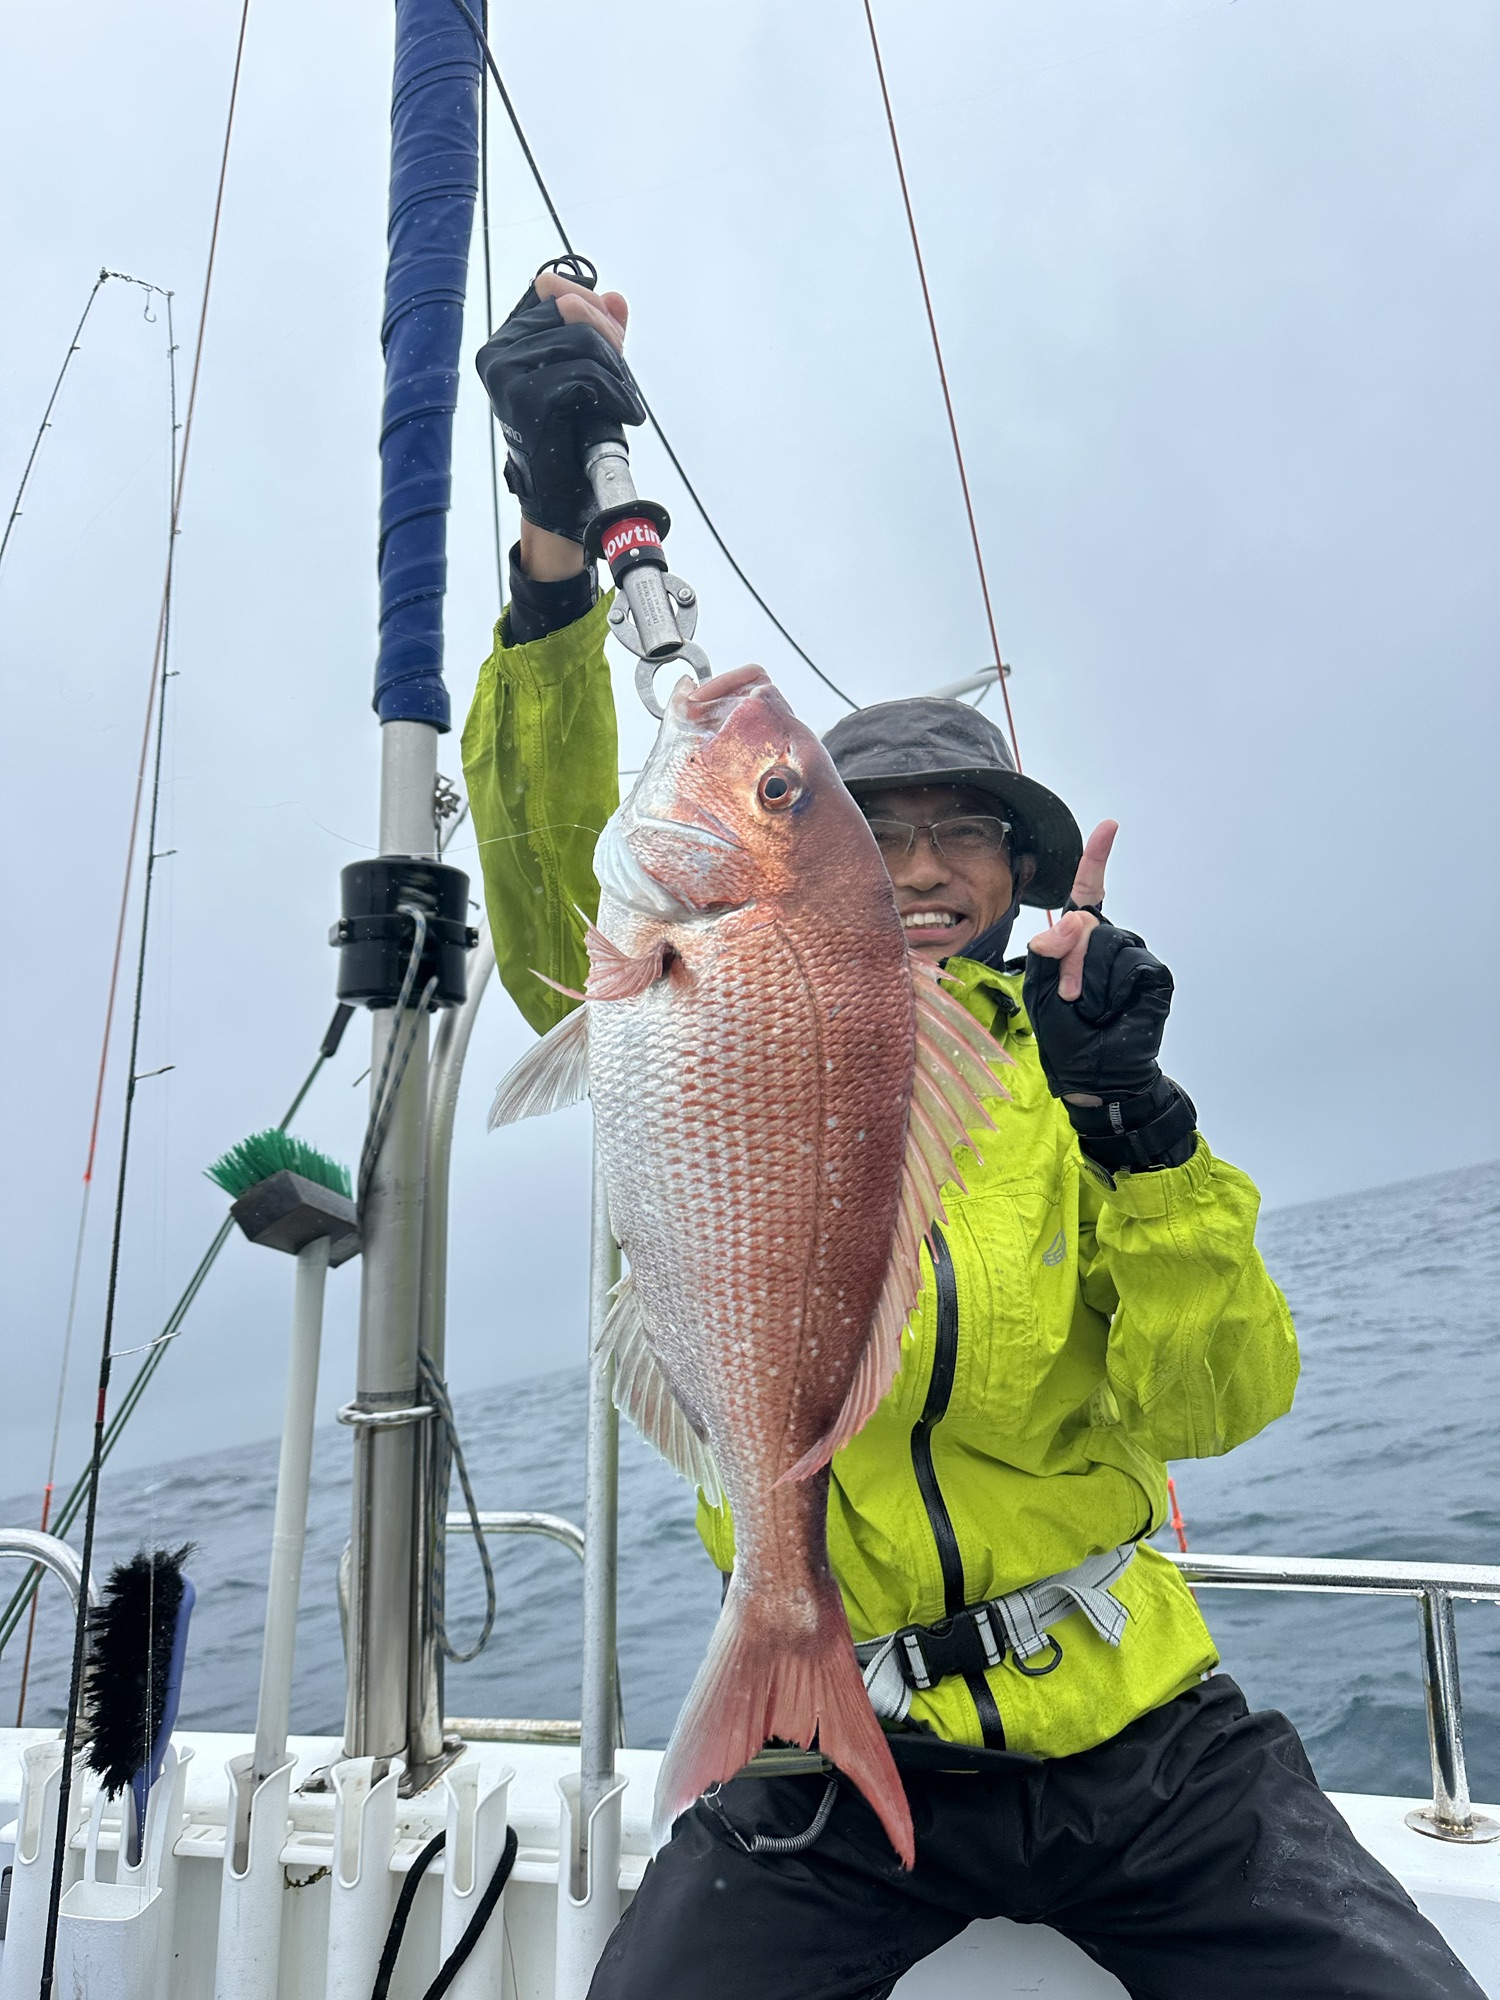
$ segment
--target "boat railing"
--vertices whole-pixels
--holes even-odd
[[[444,1718],[444,1731],[468,1741],[532,1741],[578,1743],[581,1739],[580,1721],[528,1718],[449,1717]],[[480,1510],[475,1519],[484,1536],[533,1535],[552,1540],[571,1550],[581,1563],[586,1563],[586,1539],[582,1527],[564,1517],[545,1512],[525,1510]],[[625,1727],[617,1664],[612,1676],[615,1705],[615,1741],[621,1747],[625,1742]],[[450,1512],[445,1519],[449,1536],[471,1532],[471,1520],[467,1512]]]
[[[1427,1726],[1433,1789],[1432,1804],[1407,1814],[1407,1823],[1419,1832],[1450,1841],[1477,1843],[1500,1838],[1500,1822],[1473,1811],[1464,1754],[1462,1706],[1454,1600],[1500,1602],[1500,1567],[1354,1559],[1222,1555],[1163,1551],[1189,1583],[1206,1587],[1409,1597],[1418,1604]]]
[[[80,1557],[71,1545],[57,1537],[37,1530],[17,1528],[0,1528],[0,1558],[11,1557],[30,1561],[33,1575],[39,1578],[41,1571],[49,1571],[63,1582],[76,1609],[84,1584]],[[96,1594],[91,1583],[88,1593],[90,1605],[95,1601]]]
[[[1500,1822],[1473,1811],[1466,1766],[1455,1601],[1500,1602],[1500,1566],[1331,1558],[1298,1558],[1163,1551],[1187,1582],[1197,1587],[1407,1597],[1417,1602],[1433,1796],[1430,1805],[1407,1814],[1408,1825],[1432,1837],[1471,1844],[1500,1838]],[[78,1555],[67,1542],[33,1529],[0,1528],[0,1556],[24,1560],[59,1577],[75,1605],[85,1585]],[[486,1536],[535,1535],[558,1542],[586,1563],[585,1531],[565,1517],[536,1510],[480,1511],[477,1525]],[[578,1740],[578,1722],[503,1718],[449,1718],[444,1726],[469,1740]],[[612,1676],[617,1744],[625,1741],[617,1666]],[[457,1535],[471,1528],[467,1513],[450,1513],[445,1526]]]

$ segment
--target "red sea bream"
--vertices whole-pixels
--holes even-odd
[[[667,1820],[774,1739],[819,1747],[871,1801],[904,1864],[912,1865],[914,1833],[903,1789],[861,1679],[825,1544],[828,1463],[883,1397],[900,1362],[902,1330],[919,1288],[919,1248],[966,1132],[984,1127],[1000,1050],[908,951],[887,876],[869,828],[822,748],[759,668],[745,668],[675,690],[649,762],[599,840],[600,915],[590,930],[587,999],[503,1083],[492,1122],[505,1122],[591,1094],[615,1231],[630,1266],[604,1335],[616,1354],[616,1400],[677,1466],[733,1511],[736,1563],[717,1629],[664,1759],[657,1806]]]

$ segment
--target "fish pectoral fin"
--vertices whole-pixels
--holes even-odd
[[[488,1121],[489,1129],[570,1106],[588,1096],[588,1030],[586,1009],[580,1006],[542,1037],[511,1070],[499,1085]]]
[[[948,1180],[964,1186],[953,1157],[963,1147],[978,1155],[971,1131],[994,1127],[984,1099],[1008,1096],[993,1075],[992,1065],[1013,1062],[1003,1049],[939,982],[935,971],[913,956],[911,965],[917,1008],[916,1063],[897,1225],[888,1266],[865,1346],[844,1403],[832,1426],[777,1482],[809,1478],[856,1435],[884,1397],[900,1365],[902,1333],[922,1287],[921,1245],[934,1223],[947,1220],[940,1191]]]
[[[598,1340],[601,1352],[614,1355],[614,1402],[648,1441],[682,1476],[701,1489],[710,1505],[719,1505],[723,1490],[708,1440],[680,1402],[650,1341],[634,1279],[628,1274],[615,1289],[614,1300]]]
[[[623,951],[590,922],[585,929],[590,965],[586,996],[592,1001],[608,1001],[637,997],[666,975],[678,955],[667,940],[660,939],[644,954],[633,956]]]

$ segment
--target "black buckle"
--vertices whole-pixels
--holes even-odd
[[[922,1693],[941,1680],[955,1674],[981,1673],[1002,1662],[1006,1648],[986,1605],[980,1605],[928,1626],[907,1626],[894,1634],[894,1656],[906,1685]]]

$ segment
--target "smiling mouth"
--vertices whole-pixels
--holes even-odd
[[[934,933],[951,931],[961,926],[968,919],[950,911],[929,911],[904,912],[902,919],[903,925],[908,932],[921,930]]]

